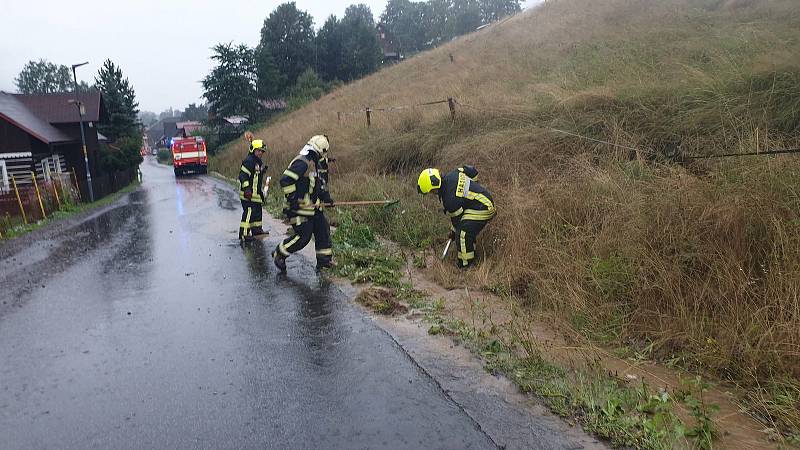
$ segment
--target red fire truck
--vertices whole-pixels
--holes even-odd
[[[208,160],[205,140],[201,137],[189,137],[187,138],[174,138],[171,142],[171,150],[173,158],[173,163],[175,175],[179,176],[187,172],[192,171],[204,174],[207,173]]]

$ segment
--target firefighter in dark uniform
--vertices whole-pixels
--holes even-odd
[[[451,218],[451,227],[450,238],[456,241],[458,252],[457,266],[461,268],[469,267],[475,261],[475,243],[478,234],[496,214],[495,208],[490,192],[476,181],[478,173],[474,167],[464,165],[442,177],[438,169],[430,168],[422,171],[418,179],[418,191],[423,194],[436,191],[444,208],[444,212]]]
[[[328,138],[322,134],[311,138],[308,143],[291,163],[280,179],[280,184],[288,204],[284,211],[292,226],[293,234],[278,245],[273,253],[273,259],[276,266],[282,271],[286,270],[286,259],[290,254],[298,252],[308,244],[313,236],[315,242],[317,269],[333,267],[330,228],[321,206],[324,203],[333,204],[327,185],[327,152],[329,148]]]
[[[267,234],[263,229],[262,214],[262,206],[264,201],[263,180],[267,168],[261,159],[266,149],[262,140],[251,140],[248,155],[242,163],[239,175],[239,194],[243,210],[239,231],[239,240],[248,240],[256,236]]]

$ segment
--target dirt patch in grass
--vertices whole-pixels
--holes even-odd
[[[357,296],[355,300],[360,304],[382,315],[395,315],[407,313],[408,308],[397,300],[397,293],[395,289],[387,289],[370,287],[361,291]]]
[[[565,385],[566,375],[553,378],[553,383],[526,387],[530,377],[537,380],[542,376],[541,370],[557,367],[567,375],[575,373],[606,374],[619,383],[635,390],[647,385],[655,392],[668,394],[675,415],[685,423],[689,430],[716,430],[717,435],[705,441],[721,448],[776,448],[778,442],[788,442],[774,429],[769,429],[742,411],[742,394],[734,386],[709,383],[709,378],[704,378],[702,389],[692,385],[698,382],[691,374],[655,363],[643,355],[617,352],[614,348],[602,348],[574,330],[573,326],[551,314],[533,313],[530,307],[521,305],[507,292],[496,289],[486,280],[485,267],[466,272],[451,269],[450,264],[427,256],[425,266],[412,269],[402,281],[413,281],[413,289],[426,291],[429,299],[436,299],[439,304],[436,314],[423,316],[423,321],[437,316],[428,333],[448,335],[470,347],[470,339],[501,346],[512,354],[524,346],[522,354],[532,354],[518,360],[494,361],[496,350],[488,351],[480,345],[474,349],[488,364],[511,378],[524,390],[540,395],[552,388],[551,384]],[[570,404],[553,409],[567,417],[586,406],[571,397]],[[694,392],[695,397],[701,396],[707,410],[691,406],[692,402],[678,401],[687,392]],[[613,431],[589,426],[594,431],[610,438],[618,444],[632,444],[624,440],[615,441]],[[599,376],[588,385],[600,383],[607,387],[617,385]],[[682,444],[702,445],[692,438],[676,440]],[[709,420],[705,428],[696,424]],[[651,446],[643,441],[634,441],[639,445]],[[587,401],[591,403],[598,396],[589,396]],[[531,360],[539,361],[531,366]]]

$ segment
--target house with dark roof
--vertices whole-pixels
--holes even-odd
[[[383,56],[382,61],[383,64],[395,63],[404,59],[400,46],[396,41],[393,36],[386,28],[385,24],[379,22],[376,27]]]
[[[203,124],[196,121],[186,121],[182,120],[178,117],[171,117],[162,119],[152,125],[145,130],[145,134],[148,140],[149,145],[159,148],[168,148],[172,138],[179,137],[185,138],[190,136],[195,132],[203,128]]]
[[[80,120],[74,93],[30,95],[0,92],[0,190],[8,190],[12,174],[18,184],[24,185],[32,183],[31,171],[35,173],[37,178],[49,180],[53,172],[75,172],[82,191],[86,191],[86,171],[80,133]],[[84,109],[84,128],[89,165],[94,177],[98,174],[99,141],[103,138],[97,131],[98,123],[107,119],[100,91],[91,90],[79,94],[78,98]]]

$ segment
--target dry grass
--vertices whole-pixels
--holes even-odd
[[[651,356],[738,382],[764,398],[774,380],[798,380],[800,368],[800,159],[793,157],[720,159],[680,166],[669,162],[674,153],[704,154],[799,146],[800,140],[800,11],[795,0],[550,0],[541,7],[457,40],[343,87],[257,133],[273,148],[267,159],[277,176],[310,135],[328,133],[336,161],[332,172],[335,198],[403,198],[402,213],[361,212],[359,218],[377,226],[381,233],[405,245],[422,248],[441,241],[446,225],[435,204],[414,195],[413,175],[428,164],[448,168],[464,163],[476,164],[499,206],[499,215],[480,237],[487,260],[479,277],[489,288],[504,290],[524,300],[529,307],[558,312],[587,335],[602,341],[651,349]],[[451,123],[446,104],[373,115],[373,128],[366,128],[363,114],[346,115],[339,124],[336,112],[426,102],[452,96],[459,100],[456,123]],[[800,428],[800,407],[754,400],[783,431]],[[245,145],[240,141],[214,161],[216,168],[229,176],[237,170]],[[640,150],[631,151],[552,132],[550,126]],[[443,267],[442,282],[459,282]]]

